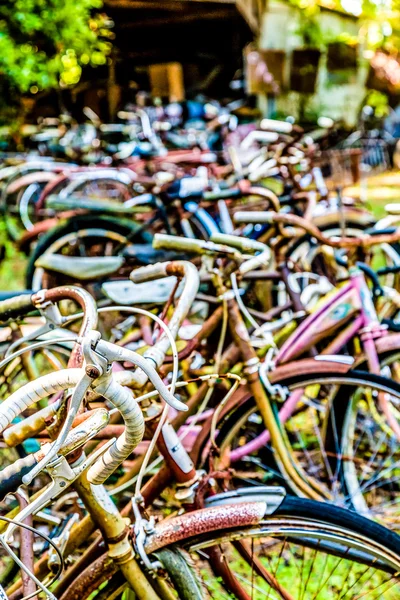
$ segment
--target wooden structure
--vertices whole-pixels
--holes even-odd
[[[253,39],[257,26],[253,3],[249,9],[244,8],[247,0],[211,0],[105,0],[104,9],[114,22],[115,39],[114,44],[115,49],[113,78],[127,96],[129,88],[133,96],[135,89],[151,89],[149,65],[164,63],[181,63],[185,89],[188,95],[197,92],[203,92],[208,95],[219,97],[226,94],[229,82],[242,66],[242,54],[244,46]],[[129,97],[123,97],[123,101],[129,101]]]

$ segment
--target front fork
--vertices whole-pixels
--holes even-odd
[[[88,482],[85,471],[74,484],[77,491],[91,517],[101,531],[108,546],[108,554],[113,561],[117,563],[125,578],[139,600],[160,600],[159,596],[149,582],[135,559],[133,547],[129,538],[129,522],[121,515],[106,491],[103,485],[93,485]]]

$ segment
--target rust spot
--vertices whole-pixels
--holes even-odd
[[[151,553],[170,544],[176,543],[182,540],[186,540],[192,537],[214,531],[256,525],[265,515],[265,502],[249,502],[233,505],[229,505],[198,510],[167,520],[163,521],[155,527],[155,532],[149,537],[145,547],[146,553]]]
[[[94,379],[98,378],[100,376],[100,372],[98,368],[97,367],[92,365],[88,365],[85,370],[87,375],[91,378]]]

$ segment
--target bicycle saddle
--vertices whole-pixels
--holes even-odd
[[[87,281],[115,273],[124,264],[124,260],[122,256],[102,257],[71,257],[55,254],[44,254],[35,262],[35,266],[60,273],[81,281]]]
[[[170,296],[176,284],[176,278],[173,276],[162,279],[136,284],[129,280],[120,280],[104,282],[101,287],[104,294],[115,303],[130,306],[140,304],[162,304],[166,302]],[[176,295],[179,296],[182,286],[177,289]]]

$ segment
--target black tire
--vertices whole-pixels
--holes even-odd
[[[358,534],[367,537],[374,542],[384,546],[396,554],[400,557],[400,536],[387,528],[371,520],[361,516],[354,512],[331,504],[295,497],[296,496],[287,495],[282,503],[274,513],[274,516],[288,516],[299,517],[345,528]]]
[[[386,528],[347,510],[327,504],[287,495],[274,511],[261,519],[258,524],[241,527],[231,514],[232,524],[211,531],[194,533],[191,537],[181,539],[180,544],[189,554],[196,553],[200,560],[204,556],[212,561],[211,549],[218,547],[228,569],[226,576],[219,579],[219,586],[232,598],[243,597],[243,592],[237,596],[230,584],[233,578],[239,579],[242,590],[258,600],[269,595],[271,577],[286,594],[272,597],[292,598],[296,600],[313,600],[318,597],[331,598],[351,600],[362,596],[369,599],[386,598],[386,595],[378,595],[388,582],[391,592],[388,598],[397,599],[400,588],[399,574],[400,554],[400,537]],[[328,568],[326,574],[324,556],[336,562],[334,568]],[[208,576],[204,565],[205,582],[214,586],[215,575]],[[242,557],[239,569],[235,551]],[[276,558],[281,565],[281,569],[273,566]],[[261,589],[260,579],[269,587]],[[379,573],[379,584],[372,578]],[[249,572],[244,576],[244,570],[247,565]],[[260,572],[264,564],[268,571]],[[359,573],[351,580],[354,570]],[[340,573],[340,568],[345,564],[344,572]],[[256,500],[256,495],[252,494],[252,501]],[[255,574],[261,577],[255,581]],[[267,508],[269,501],[264,498]],[[243,498],[243,508],[247,501]],[[193,521],[193,530],[197,529]],[[275,551],[274,544],[279,544]],[[263,558],[268,560],[261,564]]]
[[[387,391],[395,397],[400,398],[400,383],[366,372],[353,370],[340,377],[340,383],[331,402],[331,408],[326,421],[322,449],[335,479],[325,481],[321,479],[329,492],[332,484],[338,485],[342,495],[335,501],[345,504],[347,508],[355,509],[348,491],[343,474],[343,462],[335,458],[341,455],[341,444],[347,410],[355,389],[370,386],[371,390],[380,390]],[[217,428],[216,444],[222,451],[223,457],[228,449],[237,447],[235,443],[231,446],[232,441],[238,441],[242,445],[259,436],[265,429],[254,399],[249,392],[248,397],[243,399],[240,405],[235,407],[219,421]],[[260,449],[232,463],[233,471],[232,487],[247,485],[255,485],[255,482],[266,484],[274,482],[289,488],[288,482],[274,458],[274,453],[270,443],[263,445]],[[302,373],[278,382],[289,389],[298,388],[319,382],[326,385],[333,383],[333,373],[323,373],[304,375]],[[200,458],[197,467],[206,469],[217,468],[211,452],[206,451],[208,440],[205,438],[202,450],[197,454]],[[317,458],[315,463],[309,463],[311,478],[316,477],[312,470],[318,463]],[[254,477],[245,475],[249,470],[257,473]],[[377,517],[381,519],[382,515],[378,510]],[[320,448],[317,444],[316,451]]]
[[[312,239],[312,235],[306,234],[294,240],[289,246],[286,253],[286,259],[290,261],[292,256],[301,245],[307,242],[311,245],[315,244]],[[346,223],[347,228],[362,233],[371,227],[371,224],[367,224],[363,227],[360,223],[350,222],[350,221]],[[399,280],[399,274],[391,275],[392,279],[388,284],[398,290]],[[400,244],[397,242],[390,245],[396,254],[400,257]],[[320,228],[321,232],[325,233],[335,228],[333,224],[331,224]],[[317,262],[317,268],[320,266]]]
[[[27,268],[26,275],[26,279],[27,289],[32,289],[33,279],[35,268],[35,263],[38,258],[44,254],[53,243],[63,236],[84,229],[90,229],[101,228],[109,230],[124,237],[129,238],[129,241],[140,243],[148,242],[150,236],[142,232],[139,237],[134,235],[139,226],[136,223],[107,218],[86,216],[80,216],[61,223],[40,237],[30,257]]]

